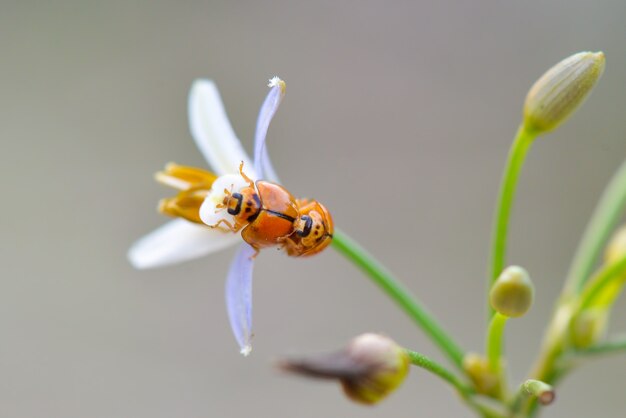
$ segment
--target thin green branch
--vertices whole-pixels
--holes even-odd
[[[519,176],[525,160],[528,151],[533,141],[536,137],[537,133],[530,131],[522,124],[517,131],[516,137],[510,150],[501,184],[495,215],[495,222],[493,226],[491,250],[491,255],[488,292],[493,283],[504,269],[506,260],[507,234],[512,207],[514,200]],[[489,319],[494,313],[493,308],[489,305]]]
[[[450,371],[435,361],[420,353],[405,349],[405,350],[409,357],[412,364],[431,372],[450,384],[458,390],[458,392],[464,396],[472,395],[474,391],[470,386],[463,382],[455,375]]]
[[[585,282],[590,276],[595,264],[604,245],[620,218],[626,205],[626,162],[624,162],[615,174],[603,193],[580,242],[569,271],[564,292],[567,297],[580,292]]]
[[[503,350],[503,337],[506,324],[508,317],[496,312],[492,319],[488,328],[486,345],[487,357],[491,371],[499,375],[501,370]]]
[[[406,349],[408,355],[412,364],[416,366],[424,369],[436,375],[454,387],[458,392],[461,397],[469,407],[473,409],[484,418],[504,418],[502,414],[478,402],[474,397],[475,393],[474,389],[462,381],[443,366],[422,354]]]
[[[573,354],[577,356],[592,356],[610,354],[622,353],[626,353],[626,336],[622,336],[588,348],[574,351]]]
[[[423,329],[426,334],[461,371],[464,352],[414,296],[400,284],[398,280],[377,261],[362,247],[340,230],[335,230],[333,240],[334,248],[364,271],[368,277],[384,291],[396,304],[402,308],[409,317]]]

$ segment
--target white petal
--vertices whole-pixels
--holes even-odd
[[[230,193],[238,192],[242,189],[249,186],[248,182],[243,179],[241,175],[230,174],[222,176],[215,180],[209,193],[200,207],[199,214],[201,220],[207,225],[212,226],[216,226],[220,220],[225,220],[232,224],[233,218],[224,207],[218,209],[218,205],[222,205],[227,194],[226,191]]]
[[[218,89],[212,81],[200,79],[194,82],[189,94],[188,105],[190,131],[198,147],[213,170],[219,175],[237,173],[241,162],[244,161],[244,169],[253,178],[257,177],[250,159],[235,134],[226,114]]]
[[[135,242],[128,252],[127,256],[131,264],[138,269],[155,268],[178,263],[200,257],[227,247],[242,241],[239,235],[226,233],[187,221],[183,219],[174,219]]]

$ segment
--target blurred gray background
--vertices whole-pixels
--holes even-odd
[[[204,166],[187,129],[186,96],[195,77],[213,78],[219,86],[233,126],[249,151],[257,112],[273,74],[287,81],[287,96],[270,130],[268,147],[286,187],[297,195],[315,197],[330,207],[337,225],[352,235],[391,268],[468,350],[483,350],[484,285],[491,220],[501,170],[520,116],[524,95],[535,79],[558,60],[580,50],[605,50],[608,69],[591,99],[565,126],[536,142],[523,173],[511,231],[510,261],[527,267],[537,287],[536,305],[527,317],[511,322],[506,334],[513,381],[519,382],[535,356],[539,338],[585,224],[605,183],[626,155],[626,4],[623,0],[587,1],[376,1],[34,2],[0,2],[0,178],[2,195],[0,253],[0,416],[9,418],[202,417],[470,417],[449,387],[420,370],[414,370],[404,386],[380,406],[365,408],[346,401],[335,385],[280,375],[271,365],[280,355],[319,352],[340,346],[365,330],[383,332],[408,347],[442,359],[418,329],[355,268],[331,250],[309,260],[292,260],[275,251],[263,251],[255,267],[255,335],[253,356],[241,358],[227,323],[222,290],[233,249],[182,265],[151,271],[134,271],[124,255],[133,241],[167,220],[154,211],[158,199],[173,192],[154,183],[151,175],[169,161]],[[626,364],[622,356],[589,363],[565,381],[546,417],[624,417]],[[613,332],[626,329],[623,300],[610,325]]]

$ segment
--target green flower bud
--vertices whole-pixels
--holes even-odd
[[[577,348],[582,349],[590,347],[602,340],[606,334],[607,326],[609,315],[609,310],[605,308],[590,308],[579,313],[572,321],[570,330],[571,342]]]
[[[487,358],[477,353],[469,353],[464,356],[462,367],[472,381],[477,392],[484,395],[491,396],[495,396],[499,390],[499,378],[497,374],[492,371]]]
[[[524,123],[527,129],[540,133],[553,130],[563,122],[582,104],[597,82],[604,71],[605,59],[603,52],[580,52],[563,60],[551,68],[536,81],[527,94],[524,109]]]
[[[534,287],[527,272],[523,268],[516,266],[510,266],[503,271],[493,285],[490,292],[490,302],[493,308],[499,313],[508,317],[518,317],[524,315],[532,305],[534,293]]]
[[[626,256],[626,225],[624,225],[615,232],[606,249],[604,258],[605,264],[611,264]]]
[[[524,395],[529,396],[535,397],[543,406],[551,404],[554,400],[556,395],[554,390],[552,386],[544,382],[538,380],[530,379],[523,383],[521,388]]]
[[[406,351],[392,340],[382,335],[367,333],[353,339],[346,348],[340,351],[308,358],[285,360],[278,365],[284,370],[316,378],[336,379],[340,382],[347,396],[358,403],[373,404],[379,402],[396,389],[404,380],[409,371],[410,359]]]

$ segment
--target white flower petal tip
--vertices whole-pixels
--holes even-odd
[[[240,352],[244,357],[248,357],[251,353],[252,351],[252,347],[249,345],[247,345],[241,349]]]
[[[240,238],[236,235],[225,234],[221,231],[189,222],[183,219],[177,219],[169,222],[140,239],[132,245],[127,254],[128,260],[135,269],[150,269],[179,263],[201,257],[228,247],[240,241]]]
[[[204,79],[198,79],[193,84],[190,91],[188,101],[189,125],[192,136],[201,152],[209,164],[218,175],[238,172],[239,163],[243,160],[248,170],[254,170],[249,158],[236,135],[227,116],[219,91],[213,81]]]
[[[268,83],[268,87],[272,88],[275,87],[280,87],[282,93],[284,94],[286,87],[286,83],[281,79],[277,76],[274,76],[274,77],[270,79]]]
[[[249,186],[248,182],[239,175],[232,174],[228,174],[218,178],[213,184],[210,192],[200,207],[199,215],[201,220],[208,226],[215,227],[221,220],[232,221],[232,216],[221,206],[229,193],[237,192]]]

